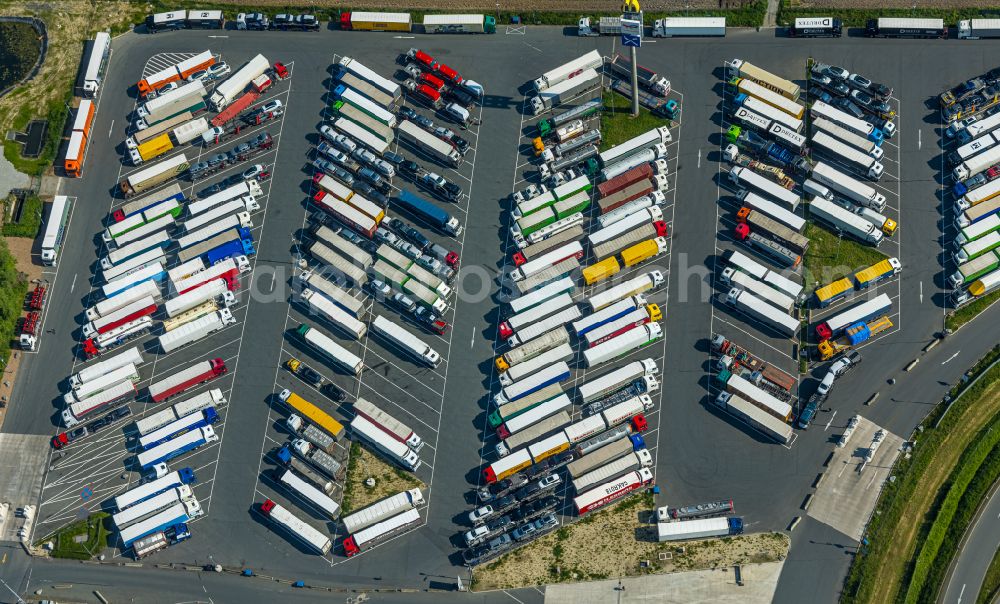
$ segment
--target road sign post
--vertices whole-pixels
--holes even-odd
[[[621,24],[622,46],[630,48],[631,58],[631,71],[632,103],[631,112],[633,117],[639,117],[639,96],[637,68],[637,50],[641,45],[643,30],[643,23],[642,12],[625,12],[621,18]]]

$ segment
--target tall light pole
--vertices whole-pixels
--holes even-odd
[[[623,0],[623,13],[620,20],[623,45],[630,47],[631,73],[631,113],[634,118],[639,116],[639,94],[637,65],[637,49],[641,42],[643,31],[643,17],[637,0]]]

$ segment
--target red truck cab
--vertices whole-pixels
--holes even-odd
[[[437,73],[450,84],[455,85],[461,84],[464,80],[458,73],[458,72],[446,65],[442,64],[437,68]]]

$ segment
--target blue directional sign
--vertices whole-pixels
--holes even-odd
[[[643,31],[643,24],[642,13],[627,13],[622,15],[621,20],[621,33],[622,37],[621,42],[624,47],[641,47],[641,42]]]
[[[623,47],[634,47],[638,48],[641,47],[641,36],[623,34],[621,39],[621,43]]]

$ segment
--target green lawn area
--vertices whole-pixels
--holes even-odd
[[[875,264],[887,257],[874,247],[863,245],[848,237],[839,238],[832,232],[809,221],[805,226],[804,235],[811,241],[803,262],[805,268],[804,279],[807,290],[811,290],[817,282],[822,285],[852,274],[857,270]]]
[[[47,537],[39,542],[53,541],[55,546],[52,552],[52,557],[83,560],[88,560],[99,554],[106,546],[110,532],[104,525],[110,514],[101,511],[90,515],[87,519],[78,521]],[[86,536],[85,540],[77,541],[76,537]]]
[[[980,298],[964,306],[949,314],[946,318],[946,328],[955,330],[967,323],[1000,299],[1000,291],[995,291]]]
[[[602,141],[600,147],[601,152],[611,147],[657,127],[670,125],[670,120],[656,117],[647,109],[640,107],[640,115],[636,118],[631,117],[631,105],[630,101],[614,91],[606,91],[603,96],[604,109],[601,115],[601,125]]]
[[[41,224],[41,219],[43,212],[43,204],[40,198],[35,195],[31,195],[25,198],[19,223],[8,222],[4,222],[1,233],[5,236],[24,237],[33,239],[38,235]],[[5,208],[8,216],[14,210],[10,205],[15,203],[15,199],[13,195],[8,196],[7,205]]]

